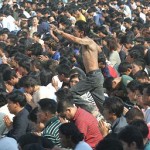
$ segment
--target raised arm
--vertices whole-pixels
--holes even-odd
[[[81,38],[76,37],[70,34],[66,33],[63,31],[58,29],[56,26],[52,25],[51,24],[51,29],[61,35],[65,38],[79,44],[84,45],[89,45],[89,40],[84,38],[83,39]]]

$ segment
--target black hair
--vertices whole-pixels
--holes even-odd
[[[43,49],[41,44],[39,43],[34,43],[34,45],[33,43],[29,49],[30,52],[31,50],[32,55],[33,55],[37,56],[42,55]]]
[[[113,77],[109,77],[105,79],[104,82],[104,86],[110,93],[113,89],[112,85],[114,78]]]
[[[117,117],[121,117],[122,113],[123,115],[124,104],[122,100],[123,99],[121,99],[118,97],[110,97],[106,99],[103,104],[103,107],[108,109],[109,111],[109,113],[114,113]]]
[[[128,69],[132,69],[132,67],[130,63],[125,61],[123,62],[121,62],[118,67],[118,72],[121,74],[125,73]]]
[[[19,66],[23,68],[29,73],[31,70],[31,61],[28,59],[22,58],[24,59],[22,59],[18,62]]]
[[[39,136],[32,133],[28,133],[24,135],[20,137],[20,138],[18,142],[21,148],[25,148],[23,147],[29,144],[36,143],[42,144],[41,145],[45,148],[50,148],[50,149],[54,147],[54,145],[51,140],[46,138],[46,137]]]
[[[69,73],[71,68],[67,65],[65,64],[61,64],[56,68],[58,69],[56,69],[59,75],[65,74],[63,75],[67,78],[68,78],[70,74]]]
[[[16,72],[14,69],[11,69],[4,71],[3,75],[3,79],[4,81],[8,81],[12,79],[14,76],[16,78],[17,77]]]
[[[26,88],[33,87],[37,85],[40,85],[37,80],[30,76],[23,76],[20,80],[19,82],[21,86]]]
[[[31,65],[36,67],[37,69],[41,70],[42,69],[42,65],[39,59],[34,59],[32,60],[31,61]]]
[[[144,120],[135,120],[133,121],[129,124],[134,126],[142,133],[143,139],[147,138],[148,134],[149,134],[149,130],[147,125]]]
[[[80,20],[78,21],[77,21],[75,25],[80,31],[84,31],[84,35],[86,36],[89,35],[90,31],[90,29],[89,25],[85,22],[81,20]]]
[[[47,98],[43,98],[45,99],[41,99],[38,103],[42,111],[46,112],[50,112],[52,114],[56,114],[57,108],[57,104],[55,100]]]
[[[133,80],[127,84],[127,90],[128,88],[131,92],[135,92],[138,88],[140,84],[137,80]]]
[[[144,121],[144,116],[142,111],[137,108],[134,108],[134,107],[130,109],[129,110],[126,114],[125,116],[127,121],[128,121],[128,123],[132,122],[134,120],[139,119],[143,119]]]
[[[50,83],[52,82],[53,73],[50,69],[48,70],[43,69],[40,73],[40,78],[41,84],[42,86],[46,86]]]
[[[98,56],[98,62],[100,63],[104,63],[102,64],[106,65],[106,58],[103,52],[101,53],[99,53]]]
[[[14,91],[10,93],[7,95],[7,100],[8,100],[14,103],[19,103],[20,107],[24,107],[25,106],[27,102],[26,103],[26,98],[24,94],[22,92],[18,91]]]
[[[123,150],[123,146],[121,142],[117,139],[108,138],[104,138],[104,139],[100,141],[96,147],[96,150]]]
[[[135,79],[145,79],[145,78],[149,80],[149,75],[143,70],[139,70],[134,76]]]
[[[60,113],[66,112],[64,111],[68,108],[66,107],[74,107],[73,93],[72,95],[71,91],[68,90],[68,92],[63,92],[62,94],[63,96],[58,102],[57,112]]]
[[[66,123],[62,124],[59,128],[59,132],[66,136],[66,137],[71,139],[72,143],[74,143],[76,145],[81,141],[82,141],[84,137],[83,132],[82,134],[74,123],[70,122],[71,123]]]
[[[127,143],[128,146],[130,146],[134,141],[136,144],[137,149],[141,149],[142,150],[144,146],[143,142],[143,138],[141,133],[140,132],[137,128],[134,127],[136,126],[127,125],[129,126],[127,126],[123,129],[121,131],[118,135],[118,138],[122,141],[126,143]]]
[[[144,60],[139,58],[140,59],[136,59],[131,63],[133,64],[137,64],[135,65],[139,66],[143,68],[140,70],[144,70],[146,65],[145,61]]]

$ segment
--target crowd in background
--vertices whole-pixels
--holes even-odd
[[[65,149],[82,150],[150,150],[150,44],[150,0],[47,0],[4,0],[0,2],[0,104],[0,150],[61,150]]]

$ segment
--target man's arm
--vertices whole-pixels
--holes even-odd
[[[84,39],[76,37],[70,34],[66,33],[65,32],[60,30],[56,27],[55,26],[51,26],[53,31],[54,31],[61,35],[65,38],[79,44],[83,45],[87,45],[91,44],[91,40],[90,42],[89,39],[86,39],[82,38]]]

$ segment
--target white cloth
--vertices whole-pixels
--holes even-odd
[[[125,5],[124,6],[123,12],[128,19],[128,16],[131,20],[132,17],[131,12],[131,8],[130,10],[129,6]]]
[[[113,51],[110,53],[109,60],[113,66],[118,65],[121,63],[121,60],[118,52],[117,51]]]
[[[143,19],[144,23],[146,23],[146,15],[144,13],[140,12],[139,17]]]
[[[10,14],[8,17],[4,17],[2,21],[2,25],[4,29],[5,28],[9,29],[10,33],[12,31],[19,30],[19,27],[15,24],[15,20]]]
[[[12,122],[14,115],[10,113],[8,109],[7,104],[1,107],[0,108],[0,112],[6,114],[4,115],[8,115],[8,116]]]
[[[56,101],[56,97],[55,92],[53,88],[49,86],[48,87],[46,86],[40,86],[39,90],[37,90],[37,91],[33,93],[33,100],[35,103],[36,105],[37,103],[40,99],[48,98],[53,99]]]
[[[74,150],[92,150],[92,149],[86,142],[82,141],[80,141],[76,146]]]
[[[17,142],[15,139],[8,137],[0,137],[0,150],[19,150]]]

